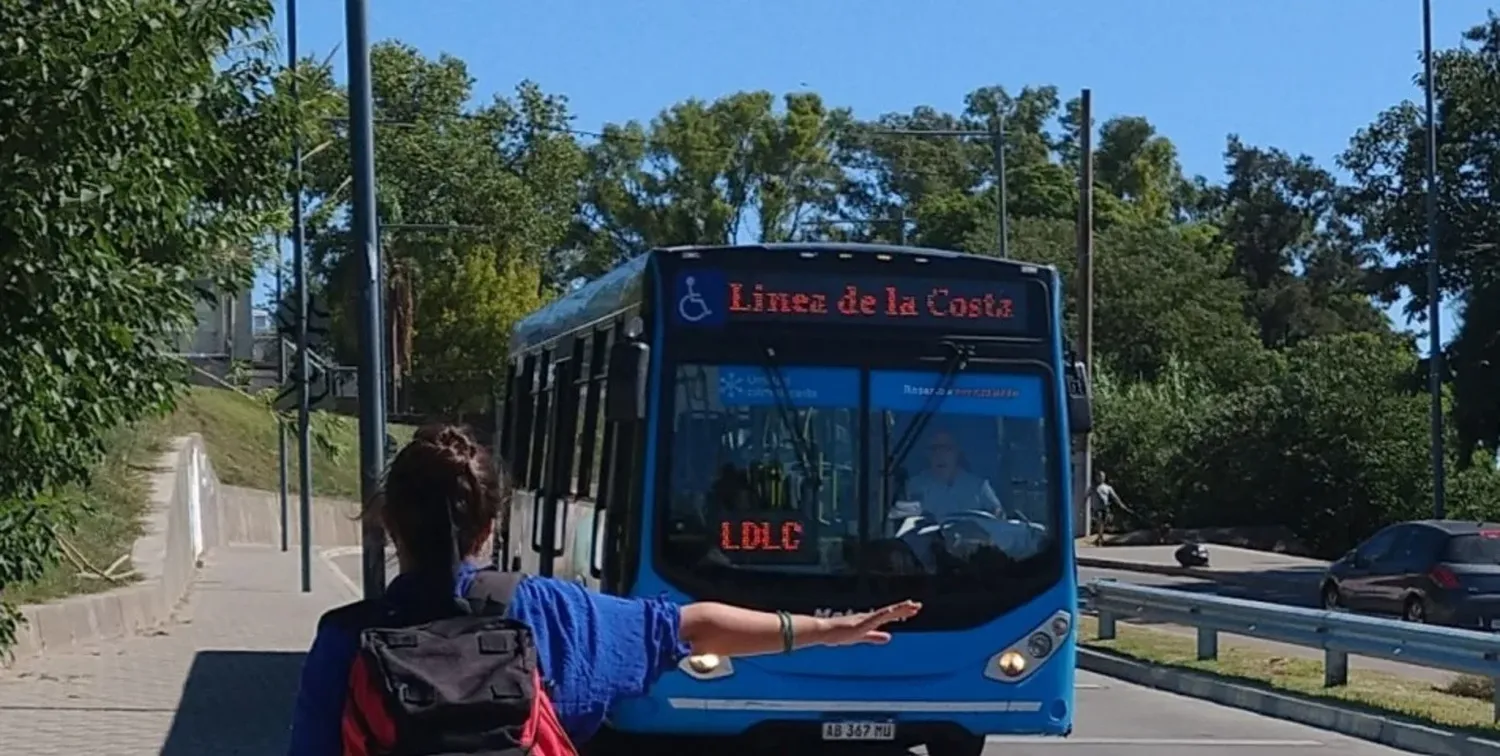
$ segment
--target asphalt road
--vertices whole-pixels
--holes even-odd
[[[1078,673],[1076,728],[1073,735],[1067,739],[993,738],[985,751],[986,756],[1048,756],[1064,754],[1107,754],[1111,756],[1136,756],[1185,754],[1205,752],[1221,756],[1311,756],[1396,754],[1404,752],[1360,740],[1211,703],[1152,690],[1082,671]]]
[[[1109,570],[1080,567],[1078,571],[1078,582],[1085,583],[1099,579],[1109,579],[1177,590],[1196,591],[1230,597],[1313,608],[1318,608],[1319,579],[1313,575],[1279,576],[1260,578],[1242,573],[1239,579],[1244,582],[1234,584],[1218,583],[1197,578],[1118,570]]]

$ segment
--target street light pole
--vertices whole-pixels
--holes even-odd
[[[1425,189],[1428,264],[1427,269],[1427,284],[1429,331],[1429,378],[1433,496],[1433,512],[1436,519],[1445,518],[1445,460],[1441,385],[1443,360],[1441,334],[1441,296],[1438,245],[1437,174],[1437,130],[1435,120],[1435,86],[1432,35],[1431,0],[1422,0],[1426,132]]]
[[[361,256],[362,270],[359,329],[360,359],[358,371],[361,499],[367,505],[377,495],[384,466],[385,446],[383,331],[381,324],[381,269],[376,212],[373,100],[368,34],[368,0],[345,0],[349,80],[350,128],[353,194],[352,252]],[[370,518],[365,518],[362,535],[363,590],[366,598],[379,598],[385,591],[384,531]]]
[[[283,553],[289,550],[289,521],[287,439],[287,430],[278,412],[277,420],[278,442],[278,481],[280,520],[280,549]],[[279,234],[275,240],[276,255],[275,274],[275,304],[272,310],[273,318],[279,319],[279,312],[285,301],[283,287],[285,255]],[[288,365],[282,330],[278,322],[275,332],[275,345],[277,357],[278,387],[285,387],[288,375]]]
[[[994,127],[988,130],[932,130],[910,129],[877,129],[873,132],[881,135],[938,137],[953,138],[988,137],[992,143],[994,169],[996,173],[997,221],[997,253],[1003,259],[1009,259],[1008,239],[1007,186],[1005,151],[1005,124],[1003,111],[997,111]]]
[[[997,247],[1000,259],[1009,259],[1008,248],[1008,224],[1006,174],[1005,119],[1003,111],[997,109],[994,129],[992,131],[992,145],[997,181],[996,187],[998,214]]]
[[[292,136],[293,156],[292,247],[297,304],[295,365],[298,382],[298,464],[301,589],[304,593],[311,592],[311,505],[310,375],[308,322],[309,314],[308,267],[306,263],[303,209],[303,153],[301,141],[301,123],[294,127]],[[294,104],[300,104],[298,78],[298,36],[296,0],[287,0],[288,63],[291,75],[290,92]]]

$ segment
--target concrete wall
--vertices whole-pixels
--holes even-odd
[[[143,534],[132,550],[132,565],[141,580],[103,593],[71,597],[53,603],[20,607],[26,621],[18,631],[17,643],[12,650],[16,658],[83,643],[142,632],[168,620],[190,588],[204,552],[224,542],[221,487],[199,434],[175,439],[151,475],[152,495]]]
[[[221,525],[225,544],[278,545],[281,537],[281,508],[279,494],[255,489],[224,486],[221,493],[223,518]],[[312,544],[319,547],[357,546],[361,544],[361,528],[358,518],[358,503],[312,496],[311,518]],[[287,505],[289,533],[288,544],[301,544],[300,514],[300,494],[289,491]],[[290,471],[295,475],[295,463]]]

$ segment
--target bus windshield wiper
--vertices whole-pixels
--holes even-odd
[[[923,406],[914,416],[886,458],[882,478],[886,484],[886,490],[895,493],[891,483],[893,474],[902,467],[921,434],[940,408],[944,399],[956,381],[958,374],[966,368],[973,351],[972,347],[945,340],[944,345],[951,349],[952,353],[938,377],[937,384],[925,400]],[[888,501],[884,503],[888,509],[894,502]]]
[[[804,436],[797,423],[797,411],[774,348],[766,345],[763,350],[765,355],[762,367],[767,379],[781,419],[787,429],[804,474],[806,482],[804,496],[816,499],[821,483],[820,470],[815,467],[813,461],[817,456],[814,444]],[[798,506],[805,502],[799,501]]]

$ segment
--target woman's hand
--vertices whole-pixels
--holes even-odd
[[[919,602],[907,600],[866,613],[823,619],[826,624],[822,639],[824,645],[839,646],[862,644],[884,644],[890,642],[891,634],[880,629],[893,622],[903,621],[917,614],[922,609]]]

